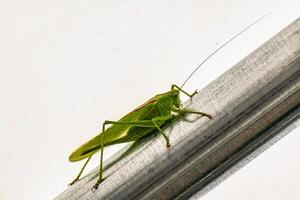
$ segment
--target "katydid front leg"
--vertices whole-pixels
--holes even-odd
[[[189,109],[174,109],[173,111],[178,113],[180,114],[184,114],[189,113],[198,114],[209,118],[210,119],[214,118],[212,116],[212,115],[206,113],[193,110]]]
[[[169,140],[168,136],[165,133],[159,126],[157,123],[159,121],[166,121],[172,118],[172,115],[171,114],[169,115],[157,117],[152,119],[152,121],[155,126],[163,136],[165,138],[166,142],[166,147],[169,148],[171,146]]]
[[[101,144],[100,166],[99,174],[99,178],[94,186],[93,185],[92,191],[95,192],[98,188],[100,183],[104,180],[103,177],[103,162],[104,146],[104,142],[103,144],[105,131],[105,126],[109,124],[116,125],[120,124],[132,126],[141,127],[157,128],[164,138],[165,138],[167,145],[165,146],[170,147],[169,139],[162,129],[161,129],[157,123],[159,121],[164,121],[168,120],[172,118],[172,115],[165,115],[167,116],[162,116],[154,118],[151,120],[142,120],[134,122],[130,122],[110,121],[106,121],[104,122],[102,127]]]

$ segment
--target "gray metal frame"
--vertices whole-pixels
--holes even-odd
[[[86,199],[116,199],[120,200],[127,199],[151,199],[155,200],[184,199],[199,197],[252,158],[259,154],[265,147],[269,146],[282,136],[290,131],[300,115],[300,19],[298,19],[232,68],[202,90],[194,98],[192,102],[186,102],[187,106],[212,114],[214,119],[201,118],[191,115],[168,126],[166,130],[170,137],[172,147],[168,150],[165,146],[165,140],[160,136],[147,138],[131,147],[127,153],[123,154],[129,147],[121,151],[108,162],[105,173],[106,179],[95,193],[91,192],[91,188],[96,181],[98,168],[94,170],[77,183],[68,189],[56,198],[61,200]]]

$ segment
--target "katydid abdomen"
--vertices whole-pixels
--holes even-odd
[[[104,147],[109,146],[115,144],[128,142],[135,141],[149,134],[158,129],[154,127],[145,127],[133,126],[125,124],[115,124],[105,130],[103,139]],[[119,120],[118,122],[136,122],[144,120],[150,120],[157,117],[166,115],[171,114],[171,110],[157,102],[152,98],[144,104],[137,109],[136,109]],[[81,146],[72,153],[69,158],[70,161],[73,162],[79,161],[91,156],[101,149],[101,140],[102,132]],[[157,122],[160,127],[165,123],[165,120],[160,120],[162,121]]]

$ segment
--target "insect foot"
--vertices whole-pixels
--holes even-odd
[[[191,98],[195,95],[199,93],[198,92],[196,89],[194,93],[192,93]]]
[[[76,178],[76,179],[72,181],[72,182],[67,185],[69,186],[71,186],[80,180]]]
[[[169,149],[171,146],[169,142],[167,142],[166,147]]]
[[[93,193],[97,190],[100,184],[103,180],[104,179],[98,179],[97,183],[95,184],[91,190]]]
[[[213,119],[212,115],[204,113],[203,116],[210,118],[208,119]]]

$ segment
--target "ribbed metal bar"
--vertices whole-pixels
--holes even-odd
[[[197,197],[207,191],[217,182],[221,180],[219,176],[229,174],[239,167],[242,160],[249,159],[253,152],[257,155],[264,144],[270,144],[272,138],[288,131],[287,127],[299,118],[300,94],[300,19],[298,19],[251,54],[206,87],[190,102],[186,102],[187,106],[212,114],[215,119],[200,118],[190,115],[170,125],[165,131],[170,135],[172,147],[168,151],[165,147],[165,140],[159,136],[145,139],[122,151],[111,159],[106,166],[105,174],[107,178],[95,193],[90,191],[97,178],[97,168],[79,182],[68,189],[56,198],[57,200],[74,199],[153,199],[157,200],[180,199],[190,199],[195,193]]]

